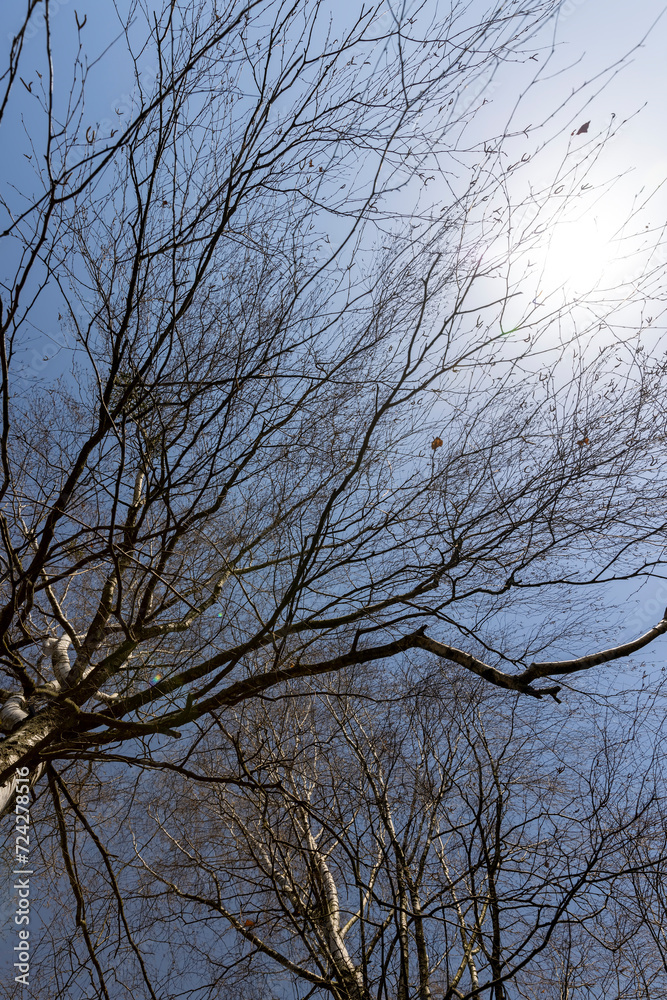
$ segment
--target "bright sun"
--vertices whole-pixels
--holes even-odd
[[[564,220],[555,225],[546,245],[542,262],[541,285],[546,295],[561,289],[567,294],[582,294],[590,291],[598,285],[613,262],[614,250],[611,233],[603,228],[598,219],[589,217],[568,221]]]

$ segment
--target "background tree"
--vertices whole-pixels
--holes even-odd
[[[546,608],[548,585],[607,581],[652,570],[660,557],[664,484],[645,470],[645,453],[662,448],[661,365],[635,352],[623,391],[609,397],[605,352],[583,364],[574,384],[565,384],[537,344],[556,319],[536,320],[530,306],[519,325],[529,340],[505,337],[502,318],[516,290],[494,283],[508,276],[468,217],[506,181],[479,171],[433,220],[429,210],[388,222],[388,196],[414,179],[418,165],[453,158],[460,116],[439,117],[464,78],[522,43],[555,8],[551,2],[509,15],[498,7],[472,25],[455,12],[431,21],[427,4],[382,27],[371,8],[334,39],[323,30],[321,4],[256,3],[219,9],[167,6],[161,19],[124,35],[136,72],[137,114],[108,137],[89,131],[81,89],[68,96],[64,124],[52,86],[33,96],[47,124],[47,159],[35,175],[44,190],[17,212],[5,198],[6,232],[17,266],[3,306],[4,353],[2,665],[28,716],[0,746],[3,781],[15,767],[168,731],[293,678],[394,656],[418,646],[504,687],[541,697],[540,677],[588,668],[600,658],[526,665],[551,635],[496,648],[493,638],[500,612],[523,613],[525,596],[537,593]],[[10,367],[40,296],[58,291],[73,333],[76,378],[17,398]],[[12,47],[5,114],[12,108],[26,26],[45,14],[48,55],[49,16],[31,6]],[[136,38],[158,61],[155,90],[144,93]],[[86,81],[83,26],[75,76]],[[393,234],[388,250],[372,244],[384,227]],[[542,382],[525,391],[537,356]],[[632,649],[667,630],[664,620]]]
[[[57,966],[76,984],[90,976],[98,991],[121,995],[114,957],[122,953],[122,987],[141,996],[143,972],[156,994],[247,995],[353,998],[466,998],[598,996],[658,998],[665,990],[665,967],[650,937],[661,932],[653,893],[661,894],[665,856],[663,752],[655,697],[640,696],[633,712],[592,708],[586,697],[566,710],[513,702],[453,675],[447,687],[416,663],[409,675],[389,681],[380,670],[362,678],[340,673],[317,694],[290,684],[286,698],[264,704],[255,701],[224,713],[216,726],[201,734],[185,765],[136,759],[124,775],[109,764],[113,806],[102,784],[90,783],[90,762],[78,761],[67,774],[50,776],[63,832],[55,837],[46,811],[41,846],[69,844],[66,864],[55,867],[54,892],[72,901],[54,914],[50,929]],[[75,914],[85,915],[85,933],[70,934]],[[47,987],[60,996],[66,980],[61,972]],[[159,943],[168,943],[174,961],[167,962]],[[133,847],[123,823],[129,814]],[[111,892],[110,872],[115,872],[117,894]]]

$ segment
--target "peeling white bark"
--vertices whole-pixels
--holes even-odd
[[[10,732],[21,722],[28,717],[27,704],[24,697],[19,694],[14,694],[7,699],[0,711],[0,726],[6,731]]]
[[[10,780],[0,787],[0,816],[3,816],[10,812],[13,807],[13,803],[17,780],[16,776],[10,779]]]
[[[325,935],[331,959],[339,971],[342,979],[354,982],[361,996],[365,993],[361,972],[354,963],[345,945],[340,928],[340,912],[339,899],[335,881],[323,854],[319,849],[306,818],[305,825],[307,844],[317,871],[326,903],[326,907],[319,922]]]
[[[9,776],[10,769],[24,759],[26,754],[51,734],[71,712],[71,708],[52,703],[42,707],[30,717],[27,701],[23,694],[15,693],[8,697],[0,709],[0,728],[9,734],[0,744],[0,769],[7,777],[0,787],[0,815],[9,809],[13,800],[15,781],[13,776]],[[41,643],[43,654],[50,656],[55,678],[38,688],[37,695],[41,697],[58,697],[72,669],[69,653],[72,640],[68,634],[58,637],[45,637]],[[94,697],[106,703],[114,701],[118,696],[97,691]],[[44,770],[40,765],[34,772],[33,784]],[[83,677],[95,668],[89,665]]]
[[[68,635],[64,635],[59,638],[48,637],[42,641],[42,648],[45,655],[50,655],[56,680],[57,689],[56,694],[60,691],[71,671],[72,667],[69,656],[69,651],[72,640]],[[97,690],[96,697],[107,704],[117,699],[118,694],[107,694]],[[94,665],[89,664],[82,674],[81,680],[85,679],[94,669]],[[76,640],[83,640],[85,636],[79,635]]]
[[[71,644],[71,639],[67,634],[59,638],[45,638],[42,643],[42,648],[45,655],[50,655],[55,675],[60,684],[63,684],[71,670],[71,664],[69,658],[69,648]]]
[[[17,784],[19,780],[23,783],[26,779],[23,778],[19,779],[15,775],[0,787],[0,819],[13,810],[14,806],[14,798]],[[44,772],[44,765],[40,764],[32,773],[28,779],[31,789]]]

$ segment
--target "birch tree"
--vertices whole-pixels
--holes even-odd
[[[84,762],[54,780],[76,891],[51,925],[59,967],[85,969],[86,945],[70,933],[75,909],[85,912],[91,950],[110,996],[118,991],[112,955],[123,954],[124,986],[142,994],[140,971],[131,943],[143,956],[152,990],[208,996],[262,995],[367,1000],[383,997],[460,1000],[572,995],[654,999],[664,995],[665,971],[660,920],[666,846],[661,701],[641,696],[633,712],[591,708],[587,698],[569,711],[506,700],[455,676],[444,693],[421,666],[390,684],[380,671],[364,685],[340,676],[317,694],[294,684],[287,699],[237,707],[200,739],[184,765],[136,761],[139,784],[128,775],[114,783],[115,807],[131,801],[133,850],[109,826],[103,796],[89,790]],[[125,931],[110,916],[117,910],[101,858],[123,886]],[[168,942],[173,961],[158,958],[148,942]],[[68,884],[62,866],[54,884]]]

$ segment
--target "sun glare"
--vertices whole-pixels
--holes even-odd
[[[582,218],[577,220],[562,221],[557,224],[547,242],[542,266],[541,283],[545,293],[550,294],[560,289],[569,294],[581,294],[591,291],[602,281],[613,262],[614,254],[611,233],[604,230],[596,218]]]

